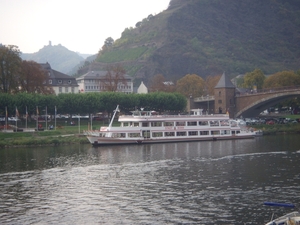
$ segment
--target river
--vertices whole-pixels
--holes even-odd
[[[252,139],[141,145],[93,147],[89,145],[77,145],[57,147],[16,148],[0,149],[0,224],[141,224],[263,224],[269,220],[273,212],[278,216],[291,211],[291,209],[273,208],[262,204],[266,201],[271,201],[287,203],[300,203],[300,140],[299,135],[275,135],[259,137]]]

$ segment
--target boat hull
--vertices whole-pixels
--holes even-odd
[[[182,142],[203,141],[213,141],[222,140],[243,139],[250,139],[255,137],[255,135],[251,134],[247,134],[249,135],[241,135],[221,136],[214,136],[204,137],[190,138],[184,137],[186,138],[161,138],[157,139],[151,138],[133,138],[131,139],[106,137],[88,136],[87,137],[89,141],[92,145],[108,145],[129,144],[142,144],[161,143],[165,143]]]

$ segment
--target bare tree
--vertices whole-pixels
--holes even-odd
[[[123,76],[127,73],[121,64],[116,64],[107,67],[107,72],[104,78],[101,79],[102,83],[103,82],[105,90],[107,91],[116,92],[118,91],[118,86],[121,85],[127,85],[127,82],[125,76]]]

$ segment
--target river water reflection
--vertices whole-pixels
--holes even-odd
[[[279,135],[275,136],[265,136],[247,140],[235,140],[208,142],[199,142],[141,145],[93,147],[89,145],[56,147],[0,149],[0,224],[263,224],[269,220],[273,211],[278,215],[291,211],[286,209],[274,209],[262,205],[264,201],[299,203],[300,197],[300,142],[299,135]]]

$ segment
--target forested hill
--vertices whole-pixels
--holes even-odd
[[[35,61],[39,63],[44,63],[48,62],[51,66],[51,68],[63,73],[70,75],[71,75],[77,72],[74,71],[74,67],[78,66],[79,64],[84,62],[84,58],[77,53],[69,50],[65,47],[59,44],[60,45],[54,45],[48,44],[50,45],[45,46],[37,52],[32,54],[28,53],[22,54],[21,57],[24,60],[31,60]]]
[[[156,74],[163,74],[166,78],[175,80],[185,75],[194,73],[203,77],[220,74],[224,71],[230,76],[241,74],[252,71],[256,68],[262,69],[265,75],[284,70],[300,70],[300,5],[298,0],[176,0],[172,0],[167,10],[157,15],[150,15],[136,24],[136,28],[126,28],[119,39],[114,42],[113,47],[105,49],[94,64],[95,68],[103,67],[106,63],[123,62],[128,73],[135,77],[147,80]]]

